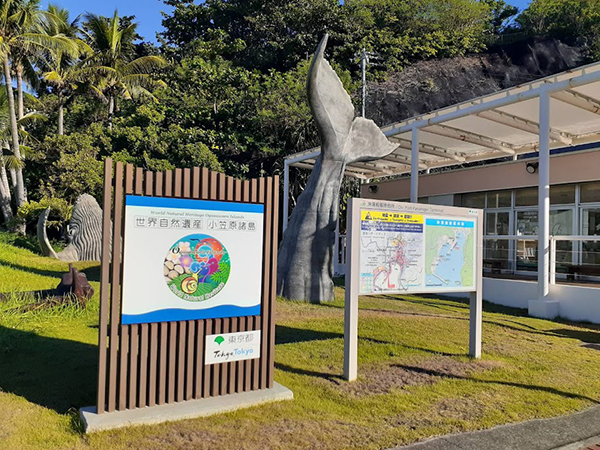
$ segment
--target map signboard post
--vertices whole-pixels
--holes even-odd
[[[357,362],[358,295],[365,295],[470,292],[470,328],[469,355],[477,359],[481,354],[482,270],[483,232],[483,210],[474,209],[365,199],[351,199],[349,204],[347,226],[346,296],[345,321],[344,377],[350,381],[356,378]]]

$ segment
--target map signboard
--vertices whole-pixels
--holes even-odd
[[[125,205],[125,222],[122,295],[122,324],[129,324],[259,315],[262,280],[264,204],[254,204],[174,198],[148,197],[127,195]]]
[[[358,328],[358,295],[437,293],[450,293],[467,292],[470,297],[469,355],[478,359],[481,355],[483,231],[483,210],[444,206],[365,199],[352,199],[348,202],[345,295],[344,345],[344,377],[348,380],[355,380],[357,376]]]
[[[414,212],[415,205],[407,204],[408,211],[400,209],[390,211],[369,207],[360,210],[360,249],[359,253],[360,267],[360,294],[364,295],[382,293],[449,292],[456,291],[466,292],[475,290],[475,269],[476,255],[475,240],[477,212],[471,216]]]

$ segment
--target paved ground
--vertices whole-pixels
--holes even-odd
[[[600,440],[600,405],[579,413],[552,419],[536,420],[497,427],[487,430],[444,436],[408,446],[399,447],[390,450],[583,450],[587,448],[595,450],[600,450],[600,445],[596,445]]]

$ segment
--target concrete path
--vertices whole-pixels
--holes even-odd
[[[542,419],[500,426],[487,430],[443,436],[408,446],[398,447],[390,450],[581,450],[587,447],[591,447],[600,442],[600,405],[575,414],[551,419]]]

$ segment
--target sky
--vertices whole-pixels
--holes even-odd
[[[45,8],[48,3],[53,3],[63,7],[69,10],[73,18],[80,14],[87,12],[91,12],[106,16],[112,16],[115,10],[118,9],[120,15],[135,15],[138,26],[138,33],[147,41],[156,41],[156,33],[162,30],[162,18],[161,11],[168,11],[172,10],[160,0],[103,0],[99,1],[81,0],[42,0],[41,5]],[[520,10],[525,9],[530,0],[505,0],[510,4],[517,6]]]

